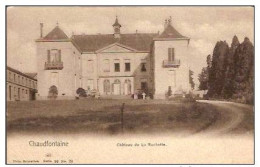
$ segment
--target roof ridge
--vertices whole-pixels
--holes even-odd
[[[110,35],[115,35],[111,33],[112,34],[74,34],[71,36],[95,36]],[[152,35],[156,35],[159,33],[122,33],[119,35],[139,35],[137,34],[141,35],[143,34]]]

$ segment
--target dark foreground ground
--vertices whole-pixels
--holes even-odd
[[[144,134],[161,133],[179,133],[193,134],[207,132],[226,134],[235,133],[253,133],[254,129],[254,117],[253,106],[231,103],[211,102],[198,102],[184,103],[171,101],[155,100],[146,101],[140,100],[108,100],[82,99],[84,100],[44,101],[18,102],[7,102],[7,134],[18,133],[59,133],[63,134],[80,133],[111,134],[117,134],[122,133],[121,124],[121,114],[120,110],[122,103],[125,103],[124,114],[124,133],[136,134],[140,133]]]

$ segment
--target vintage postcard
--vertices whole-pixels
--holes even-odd
[[[254,140],[255,136],[254,119],[254,81],[255,77],[254,64],[254,37],[254,6],[6,6],[7,59],[6,68],[6,164],[13,164],[254,164]]]

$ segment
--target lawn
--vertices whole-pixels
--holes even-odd
[[[120,109],[123,103],[125,103],[124,112],[124,133],[139,133],[146,134],[162,132],[161,133],[171,132],[175,133],[180,132],[195,133],[204,130],[216,121],[221,116],[214,106],[208,106],[211,104],[204,104],[195,102],[185,103],[171,101],[157,100],[108,100],[86,99],[79,100],[65,100],[43,101],[13,102],[7,102],[7,128],[8,134],[15,133],[65,133],[84,133],[107,134],[115,134],[122,133],[121,124],[121,114]]]

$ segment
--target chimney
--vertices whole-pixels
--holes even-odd
[[[170,16],[168,20],[168,24],[171,25],[172,23],[172,17]]]
[[[40,38],[43,38],[43,23],[40,23]]]
[[[165,21],[164,28],[165,30],[168,25],[168,22],[166,18]]]

